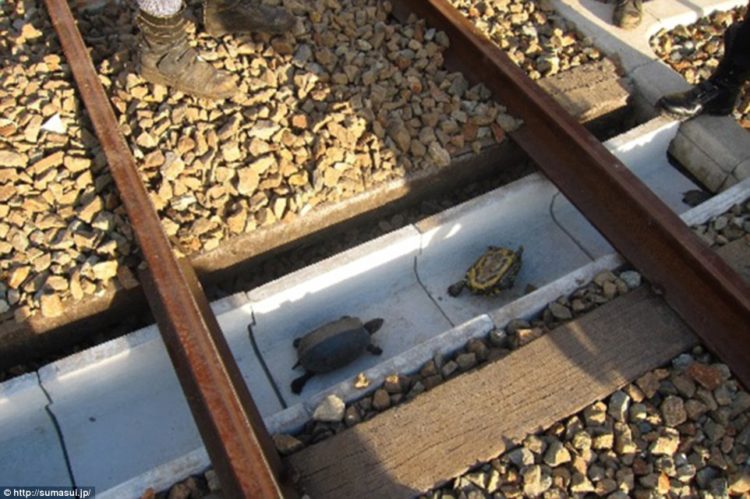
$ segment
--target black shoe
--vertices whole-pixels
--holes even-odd
[[[657,102],[657,106],[672,114],[683,117],[691,117],[703,113],[718,116],[726,116],[732,113],[740,93],[739,87],[735,85],[728,85],[709,80],[705,80],[689,91],[672,94],[663,97]]]

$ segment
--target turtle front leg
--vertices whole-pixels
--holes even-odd
[[[304,387],[307,381],[316,374],[310,371],[306,371],[303,375],[293,380],[291,384],[291,389],[294,394],[300,394]]]
[[[465,286],[466,282],[465,280],[461,280],[449,286],[447,291],[450,296],[455,297],[459,296],[463,290]]]
[[[373,344],[368,344],[366,348],[368,352],[374,355],[378,356],[382,354],[383,352],[381,348]]]

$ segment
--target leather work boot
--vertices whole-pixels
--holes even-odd
[[[203,0],[203,9],[204,27],[207,33],[213,36],[222,36],[228,34],[244,34],[256,32],[262,32],[272,34],[282,34],[290,31],[296,20],[294,16],[283,8],[267,6],[249,2],[249,0]]]
[[[683,117],[691,117],[701,113],[718,116],[731,115],[740,94],[740,85],[711,78],[702,82],[689,91],[672,94],[662,97],[656,104],[671,114]]]
[[[616,0],[616,2],[613,14],[613,24],[623,29],[630,30],[635,28],[641,23],[642,17],[642,0]]]
[[[223,99],[233,97],[239,91],[230,74],[217,69],[209,63],[200,58],[196,50],[188,45],[188,35],[186,29],[188,21],[183,17],[184,9],[173,16],[162,18],[140,11],[137,17],[137,23],[142,33],[140,48],[140,73],[142,78],[152,83],[165,85],[193,96],[212,99]]]

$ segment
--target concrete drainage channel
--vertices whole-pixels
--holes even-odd
[[[603,269],[612,269],[623,263],[606,242],[547,180],[535,174],[261,287],[212,304],[247,383],[271,433],[300,429],[322,398],[333,392],[349,402],[368,392],[353,388],[354,377],[363,371],[374,389],[391,373],[412,373],[437,353],[453,352],[471,338],[483,336],[513,318],[530,317],[560,295],[570,293]],[[0,437],[4,451],[0,457],[0,482],[95,486],[100,497],[136,497],[149,487],[159,490],[189,475],[204,470],[210,464],[158,332],[153,326],[82,352],[0,385]],[[700,223],[750,196],[750,181],[745,181],[691,210],[681,202],[681,193],[697,187],[668,164],[665,153],[678,128],[677,123],[656,119],[606,143],[609,148],[690,225]],[[342,370],[312,378],[299,397],[290,392],[290,381],[301,373],[292,369],[297,357],[291,341],[315,327],[344,315],[355,315],[364,320],[382,316],[386,322],[374,337],[384,353],[379,357],[364,355]],[[524,263],[514,288],[493,298],[473,297],[468,292],[455,299],[447,295],[447,287],[490,245],[525,246]]]

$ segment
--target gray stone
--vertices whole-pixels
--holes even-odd
[[[585,408],[583,412],[584,417],[587,426],[598,426],[603,425],[606,419],[607,406],[603,402],[599,401]]]
[[[530,465],[534,463],[534,456],[532,452],[528,449],[524,447],[519,447],[511,451],[507,455],[507,459],[519,468]]]
[[[472,368],[476,366],[477,362],[476,355],[473,353],[464,353],[456,356],[456,362],[461,370],[467,370]]]
[[[547,451],[544,456],[544,462],[552,467],[556,467],[562,464],[570,462],[571,458],[570,452],[565,447],[563,443],[556,439],[554,439],[548,443]]]
[[[299,440],[291,435],[285,434],[273,434],[273,440],[276,448],[281,455],[288,455],[295,452],[303,447],[303,443]]]
[[[688,417],[684,407],[684,402],[682,398],[671,395],[665,398],[660,407],[660,411],[666,425],[673,427],[677,426],[685,422]]]
[[[508,334],[502,329],[495,329],[489,333],[489,340],[491,344],[495,347],[500,348],[506,348],[508,345]]]
[[[617,421],[623,422],[627,422],[627,418],[630,401],[630,397],[624,392],[618,389],[610,398],[607,410],[608,415]]]
[[[321,422],[338,422],[342,421],[345,411],[345,404],[341,398],[335,395],[329,395],[317,406],[313,414],[313,420]]]
[[[653,455],[671,455],[675,453],[679,445],[680,438],[678,431],[671,428],[663,428],[658,437],[652,444],[649,450]]]
[[[552,484],[552,478],[544,473],[542,467],[538,465],[533,465],[522,468],[520,473],[523,479],[523,489],[525,495],[533,497],[537,496],[545,492]]]

